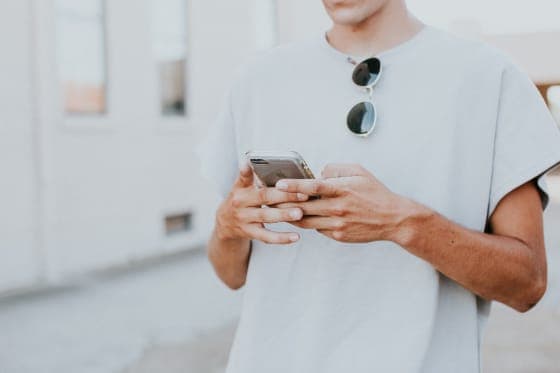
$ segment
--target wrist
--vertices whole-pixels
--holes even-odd
[[[224,203],[221,204],[217,210],[215,215],[214,224],[213,234],[215,238],[219,241],[226,242],[231,241],[235,239],[234,233],[227,223],[231,221],[228,212]]]
[[[235,236],[234,232],[226,226],[222,224],[221,223],[219,218],[216,218],[214,227],[213,234],[216,239],[221,242],[229,242],[234,241],[238,239],[239,238]]]
[[[426,227],[429,222],[436,214],[436,212],[425,206],[412,200],[403,197],[398,208],[398,222],[390,235],[389,240],[390,240],[405,248],[410,247],[416,240],[419,234]]]

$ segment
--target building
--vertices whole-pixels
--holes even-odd
[[[212,206],[216,202],[198,173],[198,166],[192,150],[213,120],[216,106],[237,67],[258,50],[325,30],[329,23],[320,1],[272,0],[240,0],[233,2],[210,0],[104,0],[9,0],[0,2],[0,83],[0,294],[62,282],[91,271],[129,264],[138,261],[201,246],[205,241],[213,219]],[[550,70],[556,72],[557,61]]]
[[[560,41],[560,31],[550,31],[548,32],[537,32],[517,34],[495,35],[488,35],[484,37],[486,41],[496,46],[512,56],[517,62],[521,66],[527,71],[545,99],[549,98],[548,91],[551,87],[560,86],[560,49],[555,47]]]

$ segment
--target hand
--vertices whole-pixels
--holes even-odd
[[[256,239],[266,243],[287,244],[299,240],[299,234],[292,232],[275,232],[265,229],[263,223],[294,222],[302,218],[302,211],[299,207],[283,208],[261,207],[265,205],[272,205],[283,203],[308,200],[304,194],[284,192],[274,188],[258,188],[254,186],[253,174],[251,169],[246,163],[241,169],[238,177],[230,193],[218,209],[216,216],[216,233],[219,239],[223,240],[248,239]]]
[[[368,242],[382,240],[394,240],[401,224],[405,219],[412,202],[392,192],[363,167],[359,165],[332,164],[326,166],[322,173],[322,179],[287,179],[281,180],[276,184],[276,188],[281,191],[293,193],[300,193],[312,196],[317,195],[322,198],[304,202],[286,203],[276,206],[282,208],[291,208],[298,207],[303,211],[304,217],[291,223],[301,228],[315,229],[319,232],[335,240],[345,242]]]

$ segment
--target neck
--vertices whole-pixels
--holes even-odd
[[[358,56],[374,55],[391,48],[409,39],[422,29],[424,24],[408,12],[404,1],[388,1],[385,5],[360,23],[351,25],[334,23],[330,30],[327,31],[327,38],[329,43],[335,48],[346,54]]]

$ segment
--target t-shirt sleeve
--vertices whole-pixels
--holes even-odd
[[[223,101],[215,120],[202,141],[195,149],[195,153],[199,161],[200,169],[203,176],[223,198],[229,193],[238,174],[239,167],[237,146],[236,143],[236,133],[232,111],[231,89]]]
[[[545,103],[535,86],[526,74],[513,65],[509,65],[503,72],[495,138],[494,153],[489,209],[489,216],[493,213],[500,200],[510,192],[528,181],[536,179],[544,209],[547,205],[549,199],[545,181],[544,174],[560,162],[560,131]]]

